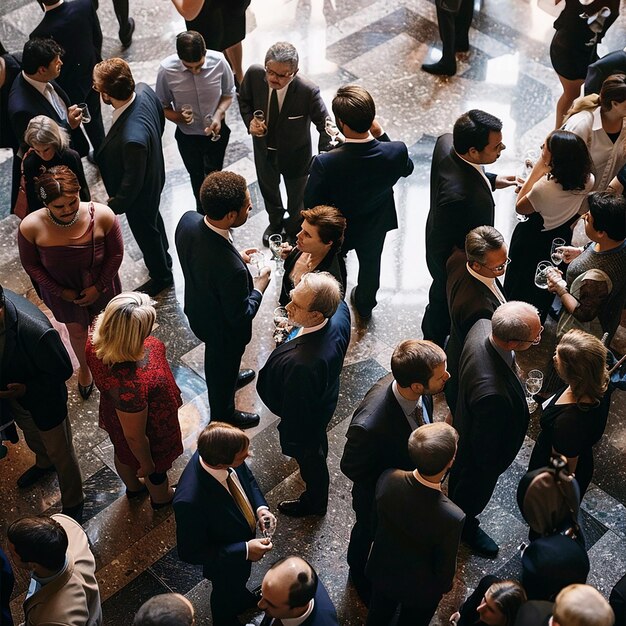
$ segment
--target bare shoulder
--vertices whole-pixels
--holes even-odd
[[[19,226],[19,230],[23,237],[27,239],[30,243],[35,243],[36,236],[40,233],[42,229],[45,225],[44,220],[47,219],[46,213],[46,209],[42,208],[31,213],[24,217]]]
[[[115,222],[116,217],[114,213],[111,208],[104,204],[96,202],[93,202],[94,209],[94,213],[95,221],[107,232],[112,228]]]

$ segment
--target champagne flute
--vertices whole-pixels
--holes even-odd
[[[340,132],[335,123],[333,119],[329,115],[325,119],[325,133],[331,137],[330,145],[333,147],[337,146],[339,142],[337,138]]]
[[[273,255],[276,265],[276,276],[280,276],[284,275],[284,263],[281,257],[282,245],[283,242],[281,234],[273,234],[268,239],[269,243],[269,247]]]
[[[210,128],[214,122],[213,114],[208,114],[204,116],[205,128]],[[220,141],[221,135],[216,133],[212,130],[210,130],[211,138],[211,142],[215,142]]]
[[[527,179],[531,172],[538,158],[538,154],[535,150],[530,150],[525,153],[523,164],[520,171],[517,175],[517,178],[520,183],[517,187],[518,193],[523,184]],[[524,222],[528,220],[528,216],[516,213],[516,219],[521,222]]]
[[[551,258],[553,265],[558,266],[562,262],[563,258],[563,251],[558,249],[566,245],[565,239],[560,238],[556,238],[552,240],[551,249]]]
[[[87,124],[92,120],[91,115],[89,111],[88,106],[86,103],[80,103],[76,106],[81,110],[82,116],[82,120],[81,120],[83,124]]]
[[[263,536],[271,542],[276,529],[276,518],[270,515],[262,515],[261,520],[259,520],[259,525]]]
[[[541,289],[548,289],[547,277],[547,273],[548,269],[553,267],[553,264],[549,261],[540,261],[537,266],[535,274],[534,282],[537,287]]]
[[[258,123],[265,125],[265,129],[264,132],[259,136],[263,136],[267,135],[267,128],[265,115],[263,111],[261,110],[254,110],[253,115],[254,119],[256,119]]]
[[[543,383],[543,374],[540,370],[534,369],[528,372],[525,384],[527,395],[526,399],[530,413],[533,413],[538,407],[538,403],[534,400],[533,396],[541,391]]]

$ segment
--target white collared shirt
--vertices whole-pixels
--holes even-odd
[[[59,1],[52,5],[45,6],[44,9],[47,12],[60,6],[64,3],[64,0],[59,0]]]
[[[368,135],[367,138],[360,139],[352,138],[347,138],[347,137],[344,139],[344,143],[366,143],[371,141],[375,139],[372,134],[368,131]]]
[[[431,423],[432,420],[425,407],[421,396],[419,397],[417,401],[410,400],[406,398],[400,393],[396,379],[392,383],[392,391],[412,430],[418,429],[419,425],[413,417],[413,413],[416,408],[421,408],[423,417],[425,423]]]
[[[299,626],[312,614],[314,607],[314,599],[311,599],[308,607],[304,614],[299,617],[293,618],[282,618],[281,621],[284,626]],[[270,626],[276,623],[277,618],[273,618],[269,625]]]
[[[476,272],[470,267],[469,263],[466,263],[466,268],[470,275],[487,286],[490,290],[496,297],[499,301],[502,304],[506,303],[506,299],[504,295],[498,286],[497,282],[495,277],[486,277]]]
[[[457,152],[455,152],[459,158],[473,167],[479,172],[487,185],[491,193],[492,187],[491,183],[487,177],[484,170],[483,166],[481,164],[477,164],[467,160]]]
[[[229,241],[233,245],[233,240],[229,229],[222,229],[215,226],[211,224],[206,215],[203,221],[206,226],[210,229]]]
[[[417,469],[413,470],[413,475],[418,482],[423,485],[434,490],[441,491],[441,483],[433,483],[428,481],[419,473]]]
[[[317,325],[309,327],[300,327],[296,335],[293,337],[294,339],[303,335],[318,331],[325,326],[329,322],[327,317],[323,322]]]
[[[135,101],[136,97],[136,93],[134,91],[129,101],[120,107],[114,110],[112,117],[112,126],[125,110]]]
[[[275,90],[269,87],[268,93],[267,112],[268,112],[266,117],[269,123],[270,106],[272,91],[276,91],[278,103],[278,108],[280,113],[288,89],[292,82],[291,80],[286,86],[279,89]]]
[[[47,90],[48,82],[38,81],[29,77],[23,70],[22,72],[22,76],[26,82],[32,86],[40,92],[46,99],[50,101],[50,98],[48,97]]]

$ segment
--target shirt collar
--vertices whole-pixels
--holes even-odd
[[[345,138],[344,142],[347,143],[366,143],[374,140],[375,139],[372,134],[368,132],[368,136],[367,137],[362,139],[350,138]]]
[[[45,11],[47,12],[60,6],[64,3],[64,0],[60,0],[53,5],[45,6]]]
[[[399,391],[397,382],[395,379],[392,383],[392,391],[405,416],[411,415],[417,406],[418,402],[404,398]]]
[[[491,288],[495,281],[495,277],[486,277],[480,274],[475,271],[470,267],[469,263],[466,263],[466,268],[469,273],[473,277],[486,285]]]
[[[112,117],[112,124],[114,124],[124,111],[132,105],[136,98],[136,94],[137,93],[133,92],[131,99],[126,103],[120,107],[114,110]]]
[[[49,83],[47,82],[38,81],[29,77],[23,70],[22,72],[22,76],[24,80],[36,89],[43,95],[45,96],[46,90]]]
[[[67,554],[66,555],[65,560],[63,566],[59,571],[52,575],[47,577],[40,577],[33,573],[32,574],[32,578],[42,586],[43,586],[51,582],[63,574],[66,570],[69,564],[69,560]]]
[[[441,483],[433,483],[428,481],[419,473],[416,468],[413,472],[414,478],[422,485],[427,487],[441,492]]]
[[[215,226],[209,222],[206,215],[203,220],[204,224],[210,229],[221,236],[226,239],[232,244],[233,240],[229,229],[222,229]]]
[[[322,328],[328,323],[328,318],[325,318],[323,322],[317,325],[309,327],[301,327],[300,332],[295,336],[299,337],[305,334],[313,333]]]
[[[213,468],[206,464],[200,456],[198,457],[200,464],[203,469],[220,483],[226,483],[228,476],[228,469],[217,469]]]
[[[314,597],[310,602],[308,607],[304,614],[299,617],[293,618],[282,618],[283,626],[299,626],[312,614],[314,607]]]

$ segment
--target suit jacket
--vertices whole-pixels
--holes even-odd
[[[452,135],[448,133],[438,137],[432,157],[430,186],[431,192],[430,209],[426,226],[426,261],[431,276],[446,279],[446,263],[455,248],[464,249],[466,234],[477,226],[494,224],[494,201],[492,192],[495,188],[495,174],[486,174],[491,186],[491,190],[477,169],[459,157],[453,148]]]
[[[38,428],[43,431],[50,430],[60,424],[67,416],[67,389],[65,381],[73,375],[73,369],[69,355],[59,335],[43,312],[29,301],[5,288],[5,341],[0,370],[0,388],[5,389],[9,383],[22,383],[26,385],[26,394],[17,401],[30,412]],[[0,408],[3,414],[11,414],[10,400],[0,400]]]
[[[307,619],[302,622],[301,626],[338,626],[339,624],[335,608],[322,582],[318,577],[318,584],[314,600],[314,607],[312,612]],[[274,619],[265,615],[259,626],[269,626]]]
[[[510,466],[522,445],[528,427],[529,415],[524,390],[516,374],[503,359],[490,342],[491,320],[481,319],[472,328],[466,338],[459,365],[459,391],[454,423],[460,437],[456,461],[451,472],[468,465],[479,467],[498,476]]]
[[[6,555],[0,547],[0,623],[3,626],[13,626],[13,621],[10,608],[10,599],[13,589],[15,581],[11,565]]]
[[[490,319],[495,311],[500,305],[500,301],[486,285],[471,275],[467,269],[467,259],[465,253],[461,250],[456,250],[450,257],[446,265],[447,279],[447,299],[451,322],[450,338],[446,346],[447,362],[447,368],[451,376],[445,388],[446,396],[452,413],[456,404],[456,394],[458,390],[458,372],[459,362],[466,336],[478,319]],[[504,293],[504,289],[500,281],[496,278],[499,289]]]
[[[159,207],[161,193],[165,182],[165,169],[161,137],[164,129],[165,120],[162,106],[153,90],[145,83],[137,83],[135,91],[136,97],[132,104],[124,111],[111,127],[95,157],[110,199],[108,203],[111,209],[118,215],[126,212],[155,214]]]
[[[319,134],[318,150],[328,150],[330,138],[325,132],[325,122],[328,112],[320,94],[319,87],[300,75],[296,75],[289,85],[279,114],[277,132],[277,154],[279,169],[286,178],[296,178],[306,176],[312,156],[311,134],[310,125],[314,124]],[[262,110],[268,120],[269,90],[264,68],[259,65],[252,65],[247,71],[241,84],[238,97],[240,111],[245,127],[249,128],[255,110]],[[254,150],[266,150],[266,137],[253,137]]]
[[[252,321],[258,310],[262,297],[261,293],[253,289],[252,277],[240,254],[229,241],[205,225],[203,217],[193,210],[183,215],[176,229],[175,241],[185,280],[185,311],[192,330],[199,339],[217,348],[229,345],[244,346],[250,341],[252,332]]]
[[[278,427],[283,454],[296,456],[303,451],[319,444],[325,436],[327,427],[335,411],[339,393],[339,379],[350,338],[351,323],[348,306],[342,300],[336,312],[320,330],[302,335],[277,347],[271,354],[258,376],[257,389],[260,397],[270,410],[281,418]]]
[[[550,602],[534,600],[524,603],[520,608],[515,619],[514,626],[548,626],[553,610],[554,604]]]
[[[31,626],[57,624],[68,624],[86,626],[98,626],[102,624],[102,616],[99,589],[95,575],[96,565],[94,556],[90,550],[87,535],[77,522],[65,515],[56,514],[51,517],[62,525],[68,535],[67,567],[62,574],[38,590],[24,601],[24,626]]]
[[[595,93],[599,95],[604,80],[609,76],[616,73],[626,73],[626,52],[622,49],[610,53],[601,58],[597,61],[589,65],[584,85],[584,94],[587,95]]]
[[[200,465],[198,451],[190,459],[180,478],[173,502],[176,524],[178,554],[181,560],[188,563],[203,565],[203,575],[209,579],[234,572],[250,570],[251,562],[246,560],[246,542],[256,537],[241,511],[228,491]],[[254,511],[267,504],[253,475],[247,465],[243,462],[235,471]]]
[[[92,68],[101,60],[102,33],[97,13],[92,0],[66,0],[63,4],[51,10],[46,11],[40,23],[30,34],[30,38],[40,38],[51,37],[62,46],[65,51],[60,75],[56,82],[66,91],[73,103],[83,102],[92,88]]]
[[[337,207],[347,220],[343,248],[346,252],[358,245],[365,245],[373,238],[377,239],[383,234],[398,227],[393,188],[400,177],[408,177],[412,172],[414,167],[404,143],[373,139],[364,143],[347,142],[328,152],[318,155],[312,162],[309,179],[305,191],[304,204],[307,209],[322,204]]]
[[[16,136],[15,132],[9,117],[9,110],[8,101],[11,88],[14,81],[21,71],[20,66],[21,55],[15,55],[9,53],[2,55],[5,65],[5,80],[3,84],[0,88],[0,147],[5,147],[10,148],[15,152],[19,149],[20,142]]]
[[[388,470],[381,476],[376,489],[376,504],[377,526],[374,540],[366,568],[366,573],[375,587],[394,600],[409,605],[429,606],[438,603],[442,595],[451,589],[456,569],[456,558],[465,515],[459,508],[438,490],[422,485],[412,473],[399,470]]]
[[[28,83],[20,72],[15,79],[10,92],[8,109],[10,121],[16,135],[24,150],[23,137],[28,124],[33,117],[40,115],[46,115],[70,133],[70,145],[82,156],[86,156],[89,151],[89,144],[80,126],[73,130],[67,121],[60,118],[53,106],[37,89]],[[56,81],[50,83],[68,108],[72,104],[68,96]]]

